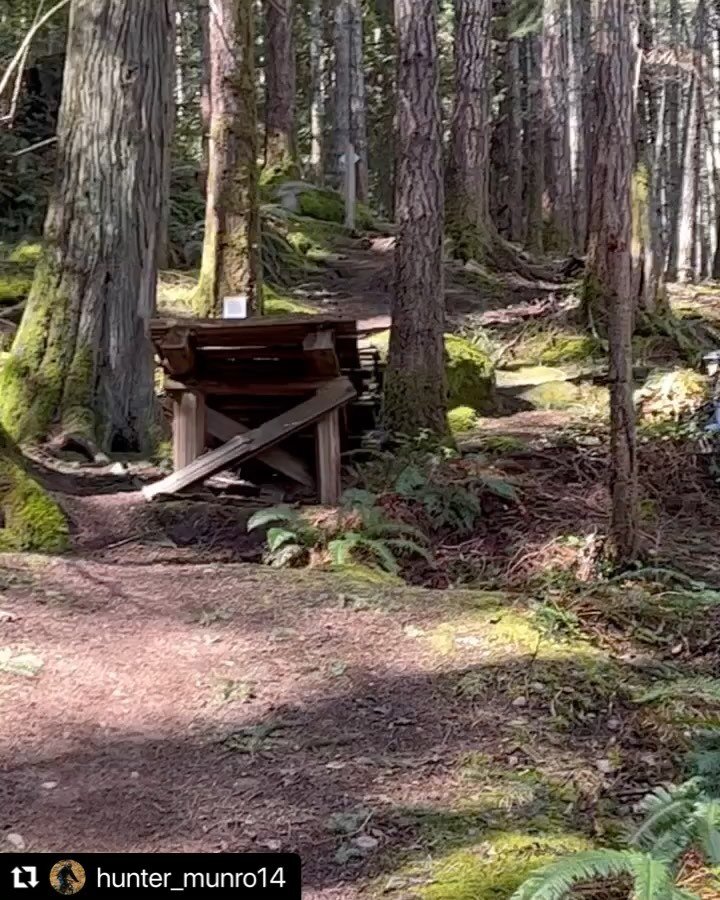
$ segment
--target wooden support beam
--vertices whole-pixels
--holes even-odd
[[[335,506],[339,504],[342,490],[341,483],[341,448],[339,418],[339,411],[336,407],[320,420],[317,425],[317,466],[320,500],[323,505]]]
[[[357,394],[347,378],[335,378],[319,389],[314,397],[300,404],[282,415],[243,435],[237,435],[222,446],[189,463],[181,470],[143,489],[144,496],[149,499],[161,494],[173,494],[204,480],[229,466],[257,456],[264,451],[278,444],[291,435],[304,429],[350,402]]]
[[[303,341],[303,348],[304,354],[310,363],[310,367],[313,375],[329,378],[340,374],[340,366],[335,346],[334,335],[332,331],[319,331],[306,336]]]
[[[205,401],[203,395],[187,391],[177,392],[173,397],[174,410],[173,415],[173,462],[174,470],[178,471],[194,461],[205,451]]]
[[[195,368],[195,355],[191,340],[191,334],[189,329],[176,326],[169,330],[162,343],[159,352],[167,370],[177,376],[186,375]]]
[[[281,448],[274,447],[258,455],[258,459],[275,470],[287,476],[298,483],[310,488],[314,487],[314,480],[312,474],[304,462]],[[246,434],[250,431],[248,427],[237,422],[222,413],[207,407],[207,430],[214,437],[226,442],[238,435]]]

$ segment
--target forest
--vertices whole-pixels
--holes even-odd
[[[0,0],[0,720],[0,848],[5,853],[300,853],[307,900],[720,900],[720,22],[720,3],[698,0]]]

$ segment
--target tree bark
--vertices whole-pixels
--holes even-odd
[[[356,187],[357,199],[362,202],[367,202],[369,193],[368,136],[367,131],[367,99],[366,95],[362,5],[360,0],[349,0],[350,58],[350,119],[351,141],[358,157],[356,177]]]
[[[318,184],[322,184],[323,178],[325,102],[324,85],[324,62],[322,20],[322,7],[321,0],[310,0],[310,13],[309,20],[310,42],[310,136],[311,143],[310,152],[310,167],[313,179]]]
[[[667,186],[668,246],[666,275],[670,281],[677,277],[678,257],[678,239],[682,185],[682,149],[680,121],[680,111],[682,92],[681,69],[676,65],[673,75],[668,81],[666,106],[667,128],[668,135]],[[680,0],[670,0],[669,11],[672,44],[677,54],[681,42],[680,31]]]
[[[209,166],[209,154],[211,119],[211,95],[210,86],[211,64],[210,35],[210,13],[209,0],[198,0],[198,18],[200,33],[200,117],[202,131],[201,144],[202,161],[201,166],[201,180],[203,191],[206,190]]]
[[[296,66],[293,33],[293,0],[265,0],[266,30],[266,67],[265,167],[285,167],[296,159],[295,123]]]
[[[538,36],[532,35],[527,38],[527,67],[528,105],[526,131],[526,164],[527,168],[526,185],[526,243],[529,250],[537,255],[542,254],[544,247],[544,210],[543,206],[544,190],[545,155],[541,54],[541,40]]]
[[[224,297],[232,295],[246,296],[248,315],[261,312],[262,306],[258,188],[254,53],[254,21],[252,0],[212,0],[210,20],[211,70],[211,110],[210,155],[207,190],[205,232],[200,279],[193,306],[199,316],[222,316]]]
[[[335,187],[341,188],[343,179],[343,165],[342,160],[351,137],[351,92],[352,88],[351,65],[351,50],[350,27],[351,21],[350,0],[337,0],[335,8],[333,37],[334,55],[334,75],[333,108],[334,122],[331,158],[328,161],[328,172]]]
[[[545,0],[543,16],[543,69],[544,111],[546,134],[545,176],[546,198],[546,219],[549,239],[548,243],[553,249],[564,252],[574,249],[573,168],[569,129],[568,24],[566,18],[565,0]]]
[[[453,251],[461,259],[487,260],[491,236],[489,189],[490,118],[490,92],[491,0],[455,0],[455,99],[450,134],[447,180],[447,202],[448,232],[453,242]]]
[[[635,52],[631,15],[625,0],[600,0],[600,19],[598,24],[596,114],[597,122],[595,162],[592,177],[589,241],[586,282],[586,301],[591,298],[607,317],[610,352],[611,432],[610,461],[610,488],[612,501],[611,534],[612,551],[618,565],[625,566],[634,561],[638,553],[638,497],[635,412],[633,398],[632,367],[633,303],[631,296],[631,184],[634,154],[634,120],[635,112],[634,79]]]
[[[497,43],[503,47],[502,59],[498,68],[498,93],[501,98],[498,118],[496,122],[492,140],[491,193],[493,204],[493,221],[501,235],[511,241],[520,242],[523,238],[523,146],[520,63],[519,42],[509,36],[509,11],[504,7],[500,13],[496,12]]]
[[[704,111],[703,89],[705,24],[705,0],[699,0],[696,11],[695,36],[693,59],[693,71],[688,102],[682,172],[680,208],[677,235],[677,280],[682,283],[694,282],[697,277],[696,254],[696,229],[698,206],[700,194],[700,176]]]
[[[154,312],[158,254],[161,246],[172,121],[174,10],[169,0],[73,0],[70,13],[64,89],[58,126],[56,182],[45,225],[45,248],[13,347],[0,376],[0,418],[13,439],[42,439],[56,423],[65,434],[104,449],[148,449],[154,424],[153,360],[148,337],[148,321]]]
[[[396,204],[397,238],[395,264],[395,291],[388,365],[385,379],[384,418],[386,426],[391,432],[413,435],[425,430],[443,436],[447,431],[447,385],[444,361],[444,337],[445,313],[443,263],[444,195],[436,0],[395,0],[398,53],[396,142],[397,161]]]

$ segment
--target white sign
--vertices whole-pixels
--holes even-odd
[[[248,296],[244,294],[225,297],[223,301],[223,318],[228,319],[243,319],[247,318],[248,308]]]
[[[347,163],[347,153],[340,154],[339,161],[340,171],[345,171]],[[356,153],[354,153],[354,163],[356,164],[360,162],[360,156]]]

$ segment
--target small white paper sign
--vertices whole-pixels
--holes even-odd
[[[247,295],[243,294],[225,297],[223,301],[223,318],[228,319],[243,319],[247,318],[248,303],[248,299]]]

